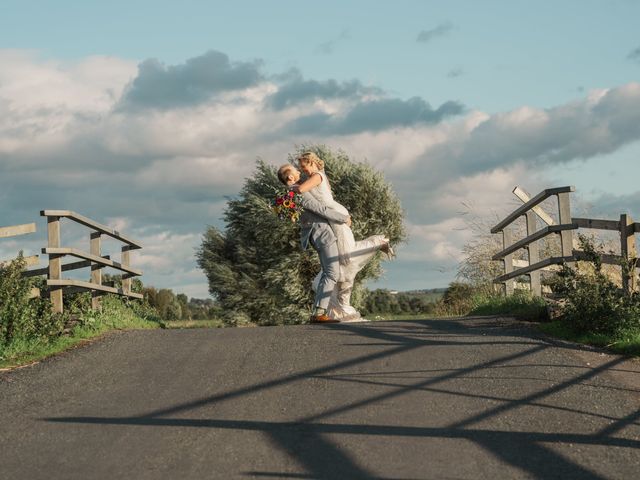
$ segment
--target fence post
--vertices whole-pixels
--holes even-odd
[[[504,273],[507,274],[512,272],[514,268],[513,263],[513,254],[509,254],[503,258],[504,266]],[[512,245],[512,233],[510,229],[506,228],[502,231],[503,235],[503,249],[505,249]],[[509,279],[504,282],[505,288],[505,295],[510,295],[514,293],[515,279]]]
[[[121,248],[121,264],[126,267],[130,267],[130,251],[131,247],[128,245],[126,245]],[[125,278],[126,274],[123,274],[122,279],[122,289],[124,294],[128,294],[131,293],[131,285],[132,281],[131,278]]]
[[[567,225],[572,223],[570,204],[570,193],[568,192],[557,194],[559,211],[559,225]],[[560,232],[561,248],[561,255],[564,257],[569,257],[573,255],[573,230],[564,230]],[[572,263],[571,261],[566,263]]]
[[[60,217],[56,216],[47,217],[48,243],[48,248],[60,248]],[[61,260],[61,256],[56,254],[49,254],[49,267],[48,278],[52,280],[60,280],[62,277]],[[61,287],[55,287],[50,289],[50,298],[52,305],[52,309],[53,313],[63,313],[63,291]]]
[[[95,256],[101,257],[101,232],[90,232],[90,253]],[[102,285],[102,265],[91,263],[91,283],[98,285]],[[95,310],[100,309],[100,292],[96,290],[92,290],[92,309]]]
[[[622,285],[625,292],[630,293],[634,291],[636,287],[635,270],[635,260],[637,256],[635,241],[635,233],[633,221],[630,215],[622,214],[620,218],[621,256],[623,261],[627,264],[622,267]]]
[[[537,270],[529,273],[531,294],[535,296],[542,296],[541,278],[540,271]],[[527,236],[533,235],[537,230],[536,212],[531,210],[526,213]],[[528,246],[528,251],[529,265],[536,264],[539,260],[539,246],[537,241],[533,241]]]

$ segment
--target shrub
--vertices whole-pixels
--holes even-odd
[[[472,309],[474,305],[474,297],[478,292],[483,291],[483,287],[477,287],[469,283],[461,282],[451,282],[443,296],[435,303],[434,312],[436,315],[447,316],[458,316],[467,315]]]
[[[26,265],[22,253],[13,261],[0,266],[0,340],[7,343],[16,338],[46,338],[60,334],[64,326],[64,317],[60,315],[55,315],[51,313],[50,303],[46,300],[40,299],[30,299],[30,293],[32,288],[43,283],[22,276]]]
[[[311,249],[301,251],[298,225],[280,220],[273,213],[271,207],[275,188],[283,187],[276,177],[276,169],[259,160],[254,175],[247,179],[237,198],[229,200],[225,213],[226,227],[224,232],[210,226],[205,233],[197,255],[199,267],[204,271],[208,279],[210,293],[218,300],[227,324],[241,324],[247,321],[265,325],[299,323],[307,318],[313,299],[311,283],[320,268],[317,254]],[[404,239],[403,213],[398,199],[382,175],[366,164],[353,162],[342,152],[335,153],[323,146],[302,147],[290,157],[311,149],[324,160],[334,195],[351,213],[353,220],[352,229],[357,240],[373,234],[386,234],[394,244]],[[363,282],[368,279],[377,278],[381,273],[380,258],[376,255],[356,277],[352,302],[357,308]]]
[[[553,291],[563,299],[562,320],[577,333],[597,333],[617,335],[630,330],[640,329],[640,298],[637,293],[627,294],[613,282],[609,276],[604,272],[600,252],[596,249],[591,241],[582,236],[580,238],[581,246],[593,268],[579,269],[564,265],[552,285]]]

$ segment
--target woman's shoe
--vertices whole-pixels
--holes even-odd
[[[310,323],[314,324],[339,323],[340,323],[340,321],[335,319],[330,318],[328,315],[324,314],[319,314],[315,315],[311,315],[310,319]]]

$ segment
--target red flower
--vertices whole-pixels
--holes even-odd
[[[293,198],[295,194],[293,191],[290,191],[288,192],[289,198]]]
[[[281,197],[278,197],[276,200],[276,205],[282,205],[284,201],[285,200]]]
[[[290,208],[295,208],[296,206],[296,204],[292,201],[290,204]]]

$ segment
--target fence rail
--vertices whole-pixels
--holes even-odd
[[[48,255],[49,264],[46,270],[50,298],[54,312],[63,312],[63,291],[90,291],[92,295],[92,308],[99,308],[100,297],[107,293],[111,293],[129,297],[142,299],[142,295],[131,291],[131,278],[142,275],[142,271],[130,267],[130,251],[143,248],[139,243],[126,237],[116,230],[69,210],[44,210],[39,213],[47,219],[48,246],[42,249],[42,253]],[[60,242],[62,217],[89,228],[89,252],[67,247],[61,247]],[[101,239],[104,234],[124,244],[121,248],[121,257],[120,262],[113,261],[107,256],[101,256]],[[102,284],[102,270],[105,266],[123,271],[121,289]],[[62,272],[87,267],[91,267],[91,278],[89,282],[62,278]],[[81,261],[63,265],[61,260],[65,257],[74,257],[82,260]]]
[[[140,243],[129,238],[118,231],[72,211],[66,210],[42,210],[39,214],[47,219],[47,246],[40,251],[48,257],[48,266],[24,271],[24,277],[46,276],[47,291],[51,300],[53,312],[59,313],[63,312],[63,294],[81,291],[90,291],[92,295],[92,308],[99,308],[101,296],[108,293],[139,299],[144,298],[141,294],[132,292],[132,278],[142,275],[142,271],[131,266],[130,251],[143,248]],[[89,252],[76,248],[61,246],[61,219],[66,219],[89,228]],[[0,228],[0,238],[11,237],[36,232],[36,223],[26,224]],[[120,261],[111,260],[110,255],[102,255],[102,236],[107,236],[121,243]],[[122,288],[104,284],[102,280],[102,270],[107,267],[122,271]],[[62,273],[83,268],[90,268],[90,281],[63,278]],[[24,257],[28,267],[38,265],[39,256]],[[64,264],[61,262],[67,257],[79,260]],[[40,290],[34,289],[32,296],[41,296]]]
[[[540,271],[554,265],[574,262],[586,259],[586,254],[578,248],[574,233],[579,229],[596,229],[620,232],[621,255],[601,255],[602,263],[617,265],[627,262],[634,266],[640,266],[640,261],[637,257],[635,237],[635,233],[640,231],[640,223],[634,223],[629,215],[623,213],[618,220],[608,220],[571,217],[570,194],[576,190],[572,185],[544,190],[531,199],[523,190],[517,187],[512,192],[525,203],[491,229],[491,233],[503,235],[503,249],[491,258],[495,260],[502,260],[504,265],[504,273],[493,280],[495,284],[503,284],[506,295],[514,292],[516,278],[525,275],[529,276],[531,293],[538,296],[542,294]],[[560,239],[560,255],[543,259],[539,258],[539,241],[551,235],[557,235]],[[633,270],[622,269],[622,286],[628,292],[636,290],[636,276]],[[541,203],[553,196],[557,197],[558,223],[540,207]],[[511,225],[521,217],[525,218],[527,235],[523,238],[514,242]],[[526,262],[514,259],[514,254],[524,248],[528,253]],[[538,230],[537,219],[541,219],[546,226]]]

